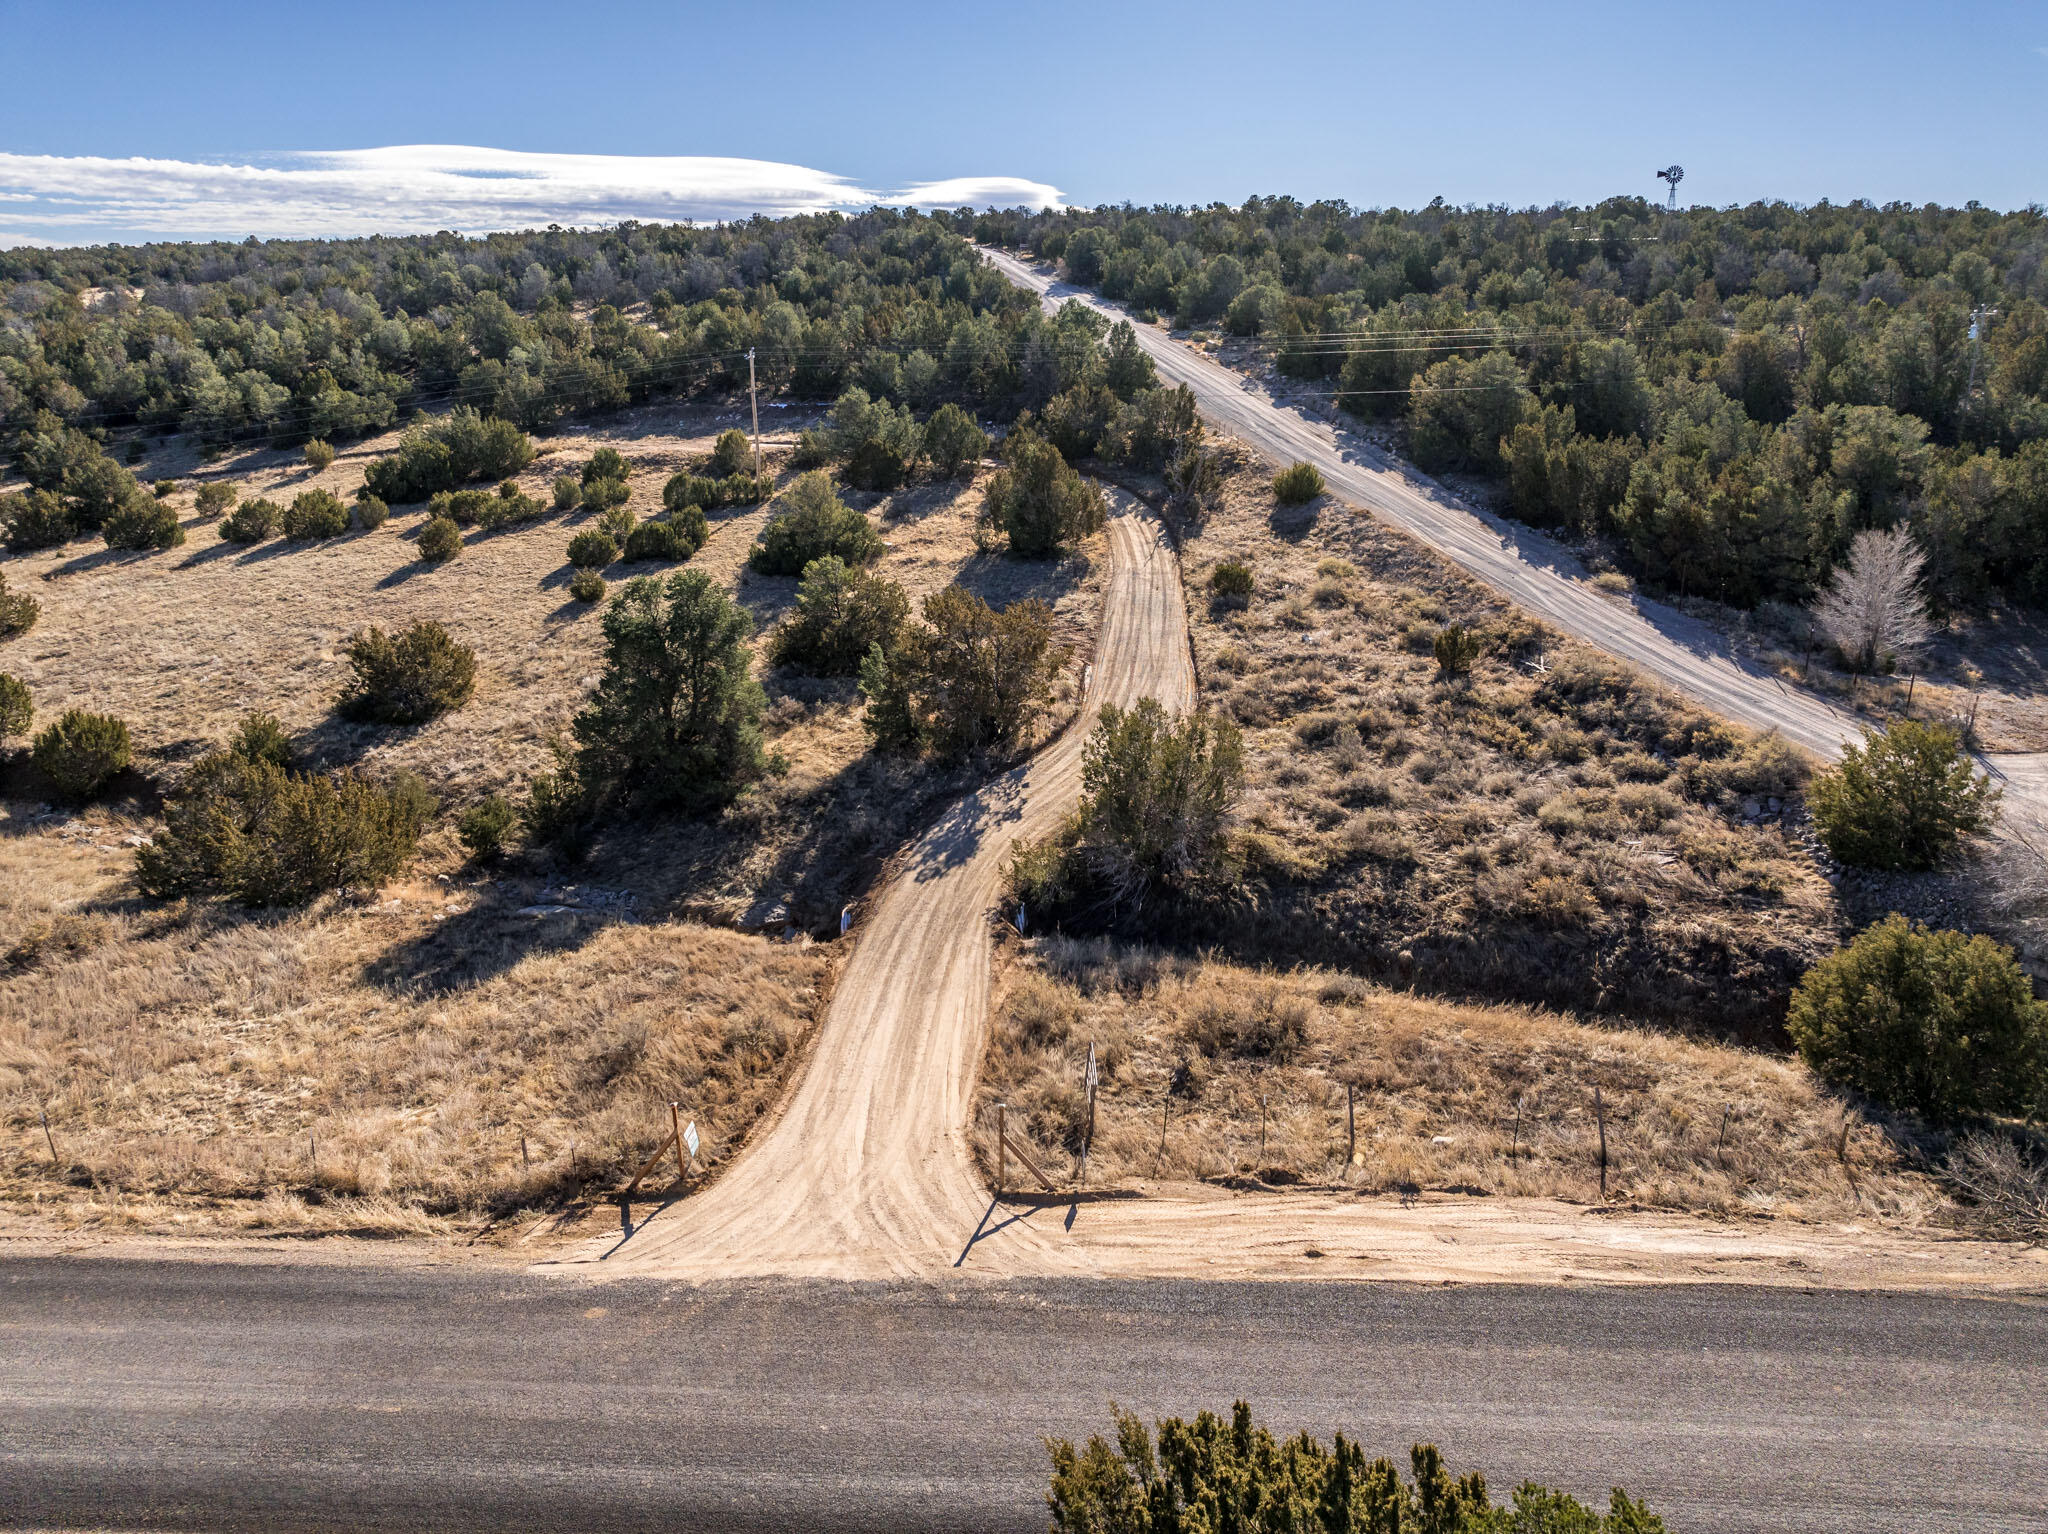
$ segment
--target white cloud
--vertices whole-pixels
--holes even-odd
[[[547,225],[596,225],[627,219],[713,221],[874,206],[1060,205],[1060,193],[1050,185],[1011,177],[971,177],[914,184],[896,191],[867,189],[843,176],[789,164],[736,158],[546,154],[473,147],[423,145],[265,156],[260,163],[213,163],[163,159],[38,156],[0,153],[0,245],[210,237],[280,237],[457,230],[472,233]]]
[[[1046,184],[1010,177],[961,177],[932,182],[914,184],[901,192],[877,199],[886,205],[925,208],[989,207],[1061,207],[1059,190]]]

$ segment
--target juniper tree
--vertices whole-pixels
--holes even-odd
[[[1023,558],[1048,558],[1062,553],[1070,544],[1101,529],[1107,510],[1100,490],[1069,466],[1056,445],[1020,428],[1004,444],[1005,467],[994,476],[987,491],[988,514],[1007,537],[1011,555]]]
[[[772,636],[769,653],[776,664],[797,667],[820,676],[856,674],[871,647],[892,650],[910,609],[908,599],[898,584],[879,575],[849,567],[835,556],[824,556],[805,567],[796,608]]]
[[[1816,827],[1830,852],[1847,864],[1872,868],[1926,870],[1939,866],[1965,836],[1987,833],[1994,821],[1999,794],[1986,775],[1978,772],[1957,731],[1946,726],[1902,719],[1883,731],[1867,732],[1863,744],[1847,748],[1839,764],[1815,774],[1806,796]]]
[[[1231,719],[1203,710],[1173,718],[1155,698],[1144,698],[1128,710],[1107,705],[1085,748],[1078,850],[1081,859],[1116,905],[1136,906],[1158,887],[1185,887],[1219,868],[1226,820],[1244,790],[1244,757],[1241,731]]]
[[[576,774],[584,791],[599,801],[705,813],[721,808],[765,769],[760,719],[765,697],[751,670],[751,618],[709,575],[688,569],[665,580],[646,575],[630,581],[604,612],[605,665],[597,689],[575,721]]]

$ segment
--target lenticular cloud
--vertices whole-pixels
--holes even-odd
[[[735,158],[546,154],[461,146],[394,146],[374,149],[283,154],[248,163],[0,154],[0,246],[192,238],[293,237],[448,230],[476,233],[547,225],[599,225],[625,220],[714,221],[885,206],[1061,206],[1056,187],[1006,176],[953,178],[889,190],[866,189],[846,177],[791,164]]]

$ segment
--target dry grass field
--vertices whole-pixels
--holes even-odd
[[[600,913],[523,914],[493,886],[413,878],[363,902],[334,902],[289,915],[151,912],[125,897],[126,850],[92,838],[30,835],[11,839],[0,888],[11,974],[0,989],[0,1074],[8,1099],[0,1178],[6,1206],[73,1225],[399,1234],[468,1227],[524,1207],[572,1204],[586,1184],[610,1187],[667,1132],[666,1102],[677,1099],[701,1127],[708,1163],[724,1161],[775,1095],[828,991],[833,950],[674,921],[610,922]],[[467,971],[418,985],[393,975],[391,960],[441,943],[457,927]]]
[[[74,705],[119,714],[134,731],[138,764],[104,803],[75,814],[51,809],[32,770],[17,760],[0,784],[0,1200],[74,1219],[387,1230],[478,1220],[614,1181],[665,1132],[668,1099],[696,1116],[714,1161],[727,1155],[777,1093],[827,990],[839,918],[916,826],[972,776],[867,753],[854,683],[768,674],[767,744],[789,762],[716,821],[614,825],[573,868],[533,859],[471,866],[451,829],[459,809],[494,790],[518,798],[600,669],[599,610],[568,599],[565,546],[582,512],[468,537],[461,555],[437,568],[412,557],[421,507],[397,507],[386,527],[322,543],[227,544],[190,512],[195,473],[281,500],[316,485],[349,499],[386,439],[352,448],[322,474],[277,451],[209,464],[149,462],[140,475],[178,474],[188,542],[162,554],[116,554],[83,542],[0,564],[10,584],[44,604],[35,630],[0,650],[0,668],[28,682],[42,718]],[[132,844],[152,830],[162,788],[257,708],[278,715],[312,765],[421,773],[444,805],[409,878],[378,893],[283,915],[148,904],[134,893]],[[960,482],[861,496],[889,546],[879,568],[918,598],[955,580],[999,604],[1030,594],[1051,600],[1071,659],[1052,730],[1071,713],[1099,614],[1098,548],[1055,566],[1016,564],[976,549],[980,486]],[[469,705],[417,730],[355,725],[331,712],[347,670],[340,646],[363,625],[399,626],[424,617],[440,620],[478,653],[478,688]],[[653,407],[548,439],[520,485],[545,501],[549,481],[610,444],[633,464],[632,508],[651,514],[667,475],[702,458],[729,415]],[[765,633],[794,600],[796,580],[755,576],[743,563],[768,507],[713,513],[712,536],[693,562],[730,584]],[[612,583],[668,566],[613,566]]]
[[[1339,1185],[1370,1191],[1446,1191],[1600,1202],[1598,1088],[1609,1150],[1608,1198],[1613,1204],[1717,1215],[1919,1222],[1951,1207],[1939,1186],[1907,1165],[1884,1130],[1842,1104],[1795,1059],[1623,1025],[1589,1024],[1523,1006],[1451,1004],[1375,986],[1334,970],[1268,971],[1101,942],[1054,938],[1008,946],[976,1108],[1001,1099],[1055,1176],[1075,1171],[1087,1116],[1081,1065],[1093,1041],[1102,1078],[1088,1186],[1245,1179],[1269,1186]],[[1350,1158],[1346,1087],[1352,1092],[1357,1154]]]
[[[1267,473],[1225,446],[1232,463],[1221,506],[1199,523],[1181,522],[1182,562],[1201,697],[1245,727],[1248,788],[1239,835],[1252,885],[1179,910],[1152,930],[1179,943],[1214,944],[1253,962],[1320,962],[1451,994],[1494,996],[1765,1038],[1774,1036],[1788,990],[1813,960],[1836,945],[1839,922],[1833,892],[1802,846],[1798,792],[1808,768],[1790,747],[1719,722],[1588,647],[1547,630],[1407,536],[1325,498],[1294,509],[1276,503]],[[1485,646],[1467,679],[1440,677],[1431,641],[1452,622],[1478,632]],[[1250,565],[1255,585],[1248,601],[1212,598],[1210,576],[1226,560]]]

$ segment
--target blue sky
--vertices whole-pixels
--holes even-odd
[[[1701,203],[1869,198],[2017,206],[2048,200],[2048,4],[1711,5],[1054,3],[1022,7],[889,4],[556,4],[140,5],[0,0],[6,91],[0,94],[0,237],[63,239],[264,232],[447,214],[450,222],[524,221],[559,197],[564,222],[859,202],[941,183],[1023,199],[1049,187],[1070,203],[1237,200],[1254,191],[1412,206],[1431,199],[1525,205],[1661,190],[1651,171],[1675,160],[1688,168],[1682,194]],[[409,145],[471,146],[551,156],[719,157],[776,163],[752,177],[727,166],[714,196],[687,159],[656,167],[586,160],[437,163],[409,181],[388,160],[294,161],[291,153]],[[451,169],[470,180],[526,181],[523,202],[441,208]],[[273,168],[265,180],[89,164],[130,158]],[[324,182],[274,174],[317,168]]]

